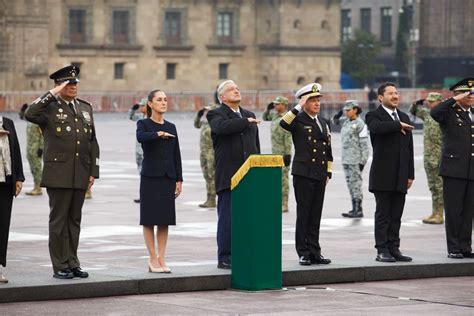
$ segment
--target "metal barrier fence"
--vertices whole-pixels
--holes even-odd
[[[148,92],[144,91],[80,91],[79,97],[92,103],[96,112],[125,112],[142,98],[147,96]],[[170,92],[166,94],[168,98],[169,111],[174,112],[192,112],[201,109],[204,105],[214,102],[213,92]],[[344,102],[349,99],[358,100],[361,107],[365,110],[369,108],[367,96],[368,92],[361,89],[356,89],[352,90],[323,91],[322,105],[321,114],[325,116],[339,110]],[[263,111],[270,102],[277,96],[281,95],[287,97],[291,103],[295,103],[294,91],[288,90],[248,90],[241,92],[242,96],[242,106],[252,111]],[[37,91],[17,92],[19,91],[0,91],[0,112],[13,112],[18,111],[23,103],[30,103],[43,94],[43,92]],[[426,97],[431,90],[417,89],[400,89],[402,108],[405,108],[414,101]],[[441,93],[446,97],[450,96],[450,92],[446,90],[435,90]]]

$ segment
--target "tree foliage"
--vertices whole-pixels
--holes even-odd
[[[373,81],[374,77],[384,71],[384,66],[376,63],[376,59],[381,52],[380,44],[373,35],[359,30],[355,30],[354,37],[346,41],[342,45],[341,59],[342,67],[342,71],[349,74],[353,78],[361,85]]]

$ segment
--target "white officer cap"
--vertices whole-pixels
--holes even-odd
[[[322,86],[318,83],[312,83],[306,85],[301,88],[296,92],[295,96],[297,99],[301,99],[303,96],[310,95],[310,97],[315,96],[322,96],[321,89],[322,91]]]

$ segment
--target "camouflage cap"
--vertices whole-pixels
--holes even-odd
[[[205,110],[211,110],[216,109],[219,105],[212,103],[210,103],[205,106],[204,107]]]
[[[145,106],[147,103],[148,99],[145,97],[141,99],[138,103],[140,106]]]
[[[430,102],[440,100],[442,100],[442,94],[435,92],[429,92],[428,97],[425,99]]]
[[[278,96],[271,102],[274,104],[285,104],[283,105],[288,106],[288,99],[282,96]]]
[[[358,101],[356,100],[347,100],[344,105],[343,110],[348,111],[346,110],[350,110],[356,108],[360,108],[358,104]]]

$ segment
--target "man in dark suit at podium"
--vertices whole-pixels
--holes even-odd
[[[260,145],[257,124],[261,122],[255,118],[255,114],[240,107],[241,97],[240,91],[237,85],[231,80],[227,80],[220,84],[217,89],[218,97],[222,106],[208,112],[207,118],[211,128],[211,134],[215,155],[215,184],[218,197],[218,203],[217,207],[218,215],[217,240],[218,248],[218,268],[223,269],[231,269],[231,178],[251,154],[260,154]]]
[[[378,253],[376,260],[381,262],[412,261],[412,258],[403,255],[399,250],[400,244],[399,234],[407,190],[411,187],[414,179],[414,161],[412,128],[408,115],[398,109],[400,97],[395,84],[391,83],[384,83],[378,89],[379,107],[375,110],[368,112],[366,116],[366,121],[370,134],[373,151],[373,158],[369,178],[369,191],[374,193],[376,201],[375,222],[375,247]]]
[[[320,223],[326,185],[332,174],[332,161],[331,134],[328,120],[319,116],[321,92],[321,84],[313,83],[305,86],[298,90],[295,96],[299,101],[298,105],[284,115],[280,122],[280,126],[291,133],[295,150],[295,154],[292,166],[293,183],[297,205],[297,217],[295,237],[295,243],[300,265],[323,264],[329,264],[332,260],[322,257],[319,238]]]

